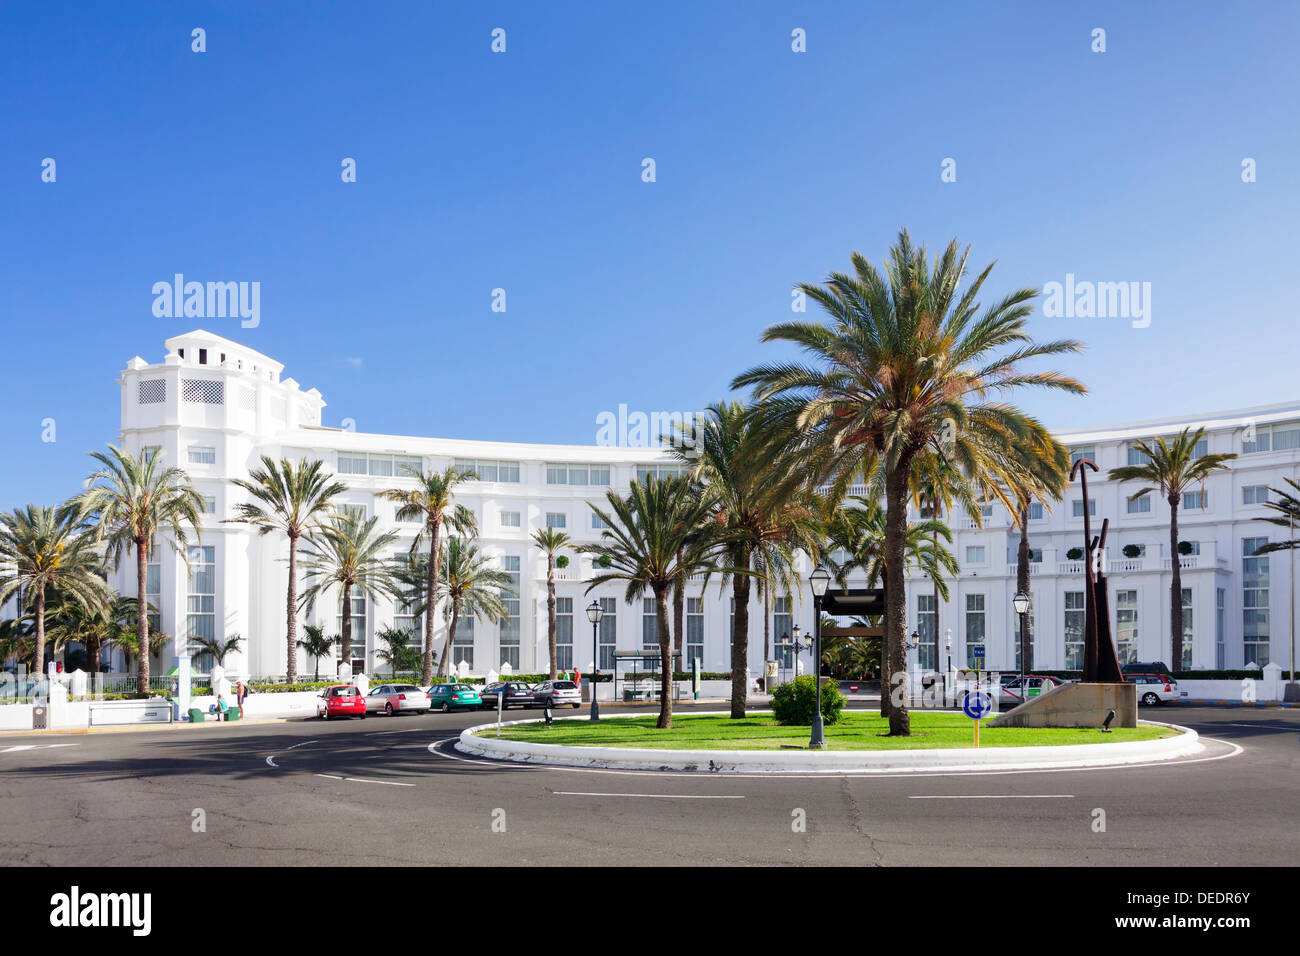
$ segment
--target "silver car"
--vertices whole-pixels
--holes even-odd
[[[544,707],[548,704],[553,708],[565,705],[570,705],[575,708],[581,707],[581,691],[573,680],[546,680],[536,685],[533,689],[535,705]]]
[[[366,698],[366,713],[384,713],[391,717],[401,713],[427,713],[431,707],[431,701],[427,692],[412,684],[384,684],[372,688]]]

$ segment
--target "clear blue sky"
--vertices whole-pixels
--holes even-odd
[[[724,396],[734,373],[782,352],[757,340],[764,326],[790,317],[790,287],[846,266],[852,249],[878,260],[903,225],[933,248],[954,237],[973,246],[972,262],[996,261],[992,291],[1078,278],[1152,283],[1152,325],[1140,330],[1124,319],[1033,319],[1034,335],[1081,337],[1090,351],[1061,364],[1093,389],[1087,399],[1024,397],[1023,404],[1056,428],[1295,399],[1295,232],[1300,210],[1296,4],[790,3],[47,3],[0,6],[0,312],[6,353],[0,507],[65,497],[90,468],[85,452],[117,438],[120,369],[133,354],[160,361],[164,338],[200,325],[271,354],[302,384],[325,393],[327,425],[351,416],[362,431],[533,441],[591,442],[602,409],[692,410]],[[261,282],[261,324],[153,317],[151,286],[178,271],[193,279]],[[340,182],[342,158],[358,160],[358,183]],[[192,28],[207,30],[207,53],[190,52]],[[42,158],[57,160],[57,183],[40,182]],[[1241,182],[1242,158],[1257,160],[1258,182]],[[1105,28],[1107,53],[1090,52],[1092,28]],[[494,27],[507,30],[507,53],[490,52]],[[807,53],[790,51],[792,29],[807,30]],[[641,182],[642,158],[656,159],[657,183]],[[489,310],[495,287],[507,290],[507,313]],[[43,418],[57,420],[57,442],[41,443]],[[957,182],[939,181],[944,158],[957,160]]]

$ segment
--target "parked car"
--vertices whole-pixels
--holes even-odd
[[[323,689],[317,707],[317,716],[328,721],[335,717],[349,717],[356,716],[364,719],[367,715],[365,698],[355,685],[337,685]]]
[[[429,710],[431,704],[429,694],[413,684],[383,684],[371,689],[366,699],[366,710],[369,714],[382,712],[390,716],[395,716],[401,713],[423,713]]]
[[[1122,666],[1122,675],[1139,674],[1168,675],[1172,673],[1171,668],[1165,663],[1161,661],[1142,662],[1134,661]]]
[[[533,688],[528,684],[517,681],[499,681],[486,685],[480,692],[483,709],[496,709],[498,693],[504,695],[502,703],[503,709],[509,709],[512,705],[527,708],[534,706],[535,700]]]
[[[1023,679],[1018,675],[1003,675],[1000,691],[1000,706],[1013,707],[1065,683],[1057,678],[1027,675]]]
[[[463,708],[477,708],[482,706],[482,699],[477,689],[470,685],[445,683],[431,686],[428,692],[431,708],[447,713],[454,709]]]
[[[1135,674],[1128,677],[1129,681],[1137,685],[1138,700],[1140,704],[1150,706],[1158,705],[1170,700],[1177,700],[1181,697],[1175,680],[1166,674]]]
[[[575,708],[581,707],[581,690],[573,680],[548,680],[540,683],[534,689],[535,698],[538,706],[544,706],[548,704],[553,708],[568,704]]]

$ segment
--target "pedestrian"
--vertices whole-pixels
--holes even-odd
[[[248,695],[248,689],[246,684],[241,679],[236,682],[235,691],[240,720],[244,719],[244,702]]]

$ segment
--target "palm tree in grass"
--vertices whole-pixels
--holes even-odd
[[[87,478],[88,488],[76,500],[83,513],[97,524],[97,535],[107,543],[109,554],[117,564],[124,553],[133,552],[136,563],[137,594],[136,647],[145,649],[138,657],[137,685],[139,694],[149,693],[150,657],[155,645],[149,638],[147,590],[147,563],[155,537],[161,532],[189,567],[189,532],[199,539],[204,500],[183,469],[163,466],[161,449],[144,450],[136,457],[116,446],[109,445],[107,453],[97,452],[91,455],[101,466]]]
[[[629,604],[650,590],[654,598],[661,663],[661,707],[656,727],[669,728],[672,724],[672,635],[669,627],[668,594],[684,568],[696,568],[720,555],[732,535],[714,522],[716,500],[710,491],[694,488],[683,478],[656,479],[651,474],[632,484],[626,499],[612,490],[606,492],[607,508],[589,505],[605,525],[599,544],[579,545],[577,550],[596,556],[593,578],[586,593],[610,581],[626,582],[625,599]],[[728,566],[718,569],[724,573],[742,573]]]
[[[29,505],[0,516],[0,605],[20,591],[33,616],[33,669],[38,677],[44,674],[47,598],[56,591],[62,600],[89,609],[108,604],[109,594],[102,577],[103,561],[96,548],[93,534],[85,525],[77,508],[69,505],[54,507]]]
[[[1032,359],[1080,350],[1077,341],[1032,342],[1025,327],[1037,290],[1028,288],[1012,291],[983,309],[978,300],[992,265],[961,289],[969,252],[951,242],[933,262],[904,230],[890,252],[883,274],[859,253],[852,254],[853,273],[833,272],[824,285],[802,284],[798,287],[827,313],[828,322],[786,322],[767,328],[763,340],[790,342],[804,351],[808,361],[761,365],[736,377],[732,387],[753,387],[768,420],[786,430],[812,475],[831,480],[835,495],[853,480],[879,471],[883,480],[887,527],[885,566],[902,567],[904,560],[907,503],[917,458],[930,450],[947,455],[972,481],[989,474],[1017,446],[1042,444],[1047,434],[1042,425],[1001,398],[1022,387],[1043,387],[1083,394],[1081,383],[1053,371],[1027,372],[1020,366]],[[905,582],[900,574],[886,580],[884,673],[903,671],[906,658]],[[889,709],[890,735],[909,735],[910,722],[906,705]]]
[[[1193,432],[1190,427],[1184,429],[1170,441],[1160,436],[1152,442],[1141,440],[1134,442],[1134,447],[1148,459],[1144,464],[1123,466],[1110,470],[1110,480],[1143,482],[1143,486],[1127,498],[1131,502],[1157,489],[1170,506],[1171,591],[1170,595],[1172,668],[1183,669],[1183,614],[1179,552],[1178,512],[1185,490],[1194,485],[1202,485],[1208,476],[1216,471],[1226,469],[1226,462],[1237,457],[1234,453],[1196,455],[1196,447],[1205,432],[1203,427]]]
[[[679,436],[669,441],[676,455],[692,465],[692,477],[703,485],[716,508],[716,524],[727,534],[727,563],[735,572],[723,575],[723,585],[730,581],[735,604],[731,663],[732,673],[731,718],[744,719],[747,692],[749,612],[752,578],[759,575],[764,587],[778,586],[788,594],[795,593],[794,554],[798,548],[815,557],[820,553],[823,529],[819,518],[823,502],[810,488],[807,473],[781,439],[758,428],[750,410],[737,401],[711,405],[703,421],[697,423],[689,444]]]
[[[425,628],[422,671],[422,682],[427,685],[432,682],[433,666],[433,617],[432,608],[436,607],[441,555],[440,538],[444,525],[458,535],[473,535],[478,531],[473,511],[453,501],[457,487],[478,477],[473,472],[450,466],[442,470],[422,474],[408,467],[404,470],[418,481],[415,489],[395,489],[385,492],[384,497],[397,504],[396,517],[398,521],[421,520],[422,526],[411,546],[413,558],[426,536],[430,542],[426,570],[424,603],[430,610],[424,617]],[[447,660],[445,655],[439,663],[439,675],[446,674]]]
[[[297,681],[297,610],[298,606],[297,567],[300,542],[305,538],[309,541],[332,513],[333,499],[347,490],[347,485],[324,472],[321,460],[291,460],[284,458],[277,462],[265,454],[261,459],[261,467],[250,472],[249,479],[235,479],[234,483],[249,495],[250,500],[236,505],[231,523],[244,523],[256,528],[260,536],[278,532],[286,535],[289,545],[286,602],[286,679],[290,684]]]
[[[332,654],[332,650],[338,641],[337,636],[326,636],[324,626],[312,624],[305,624],[303,629],[306,636],[296,642],[298,648],[302,648],[315,662],[314,682],[319,682],[319,664],[321,659]]]
[[[547,593],[549,668],[549,676],[553,681],[557,675],[556,655],[557,651],[557,629],[555,575],[555,563],[557,554],[571,545],[571,540],[567,534],[560,530],[548,527],[535,530],[532,535],[533,542],[547,557]]]
[[[340,641],[342,660],[351,660],[352,620],[350,601],[355,590],[365,599],[375,600],[381,596],[396,598],[401,590],[395,563],[387,556],[398,536],[396,531],[380,532],[377,527],[378,517],[362,518],[346,513],[335,515],[308,544],[304,566],[306,586],[298,603],[310,614],[319,598],[338,588],[342,619]]]

